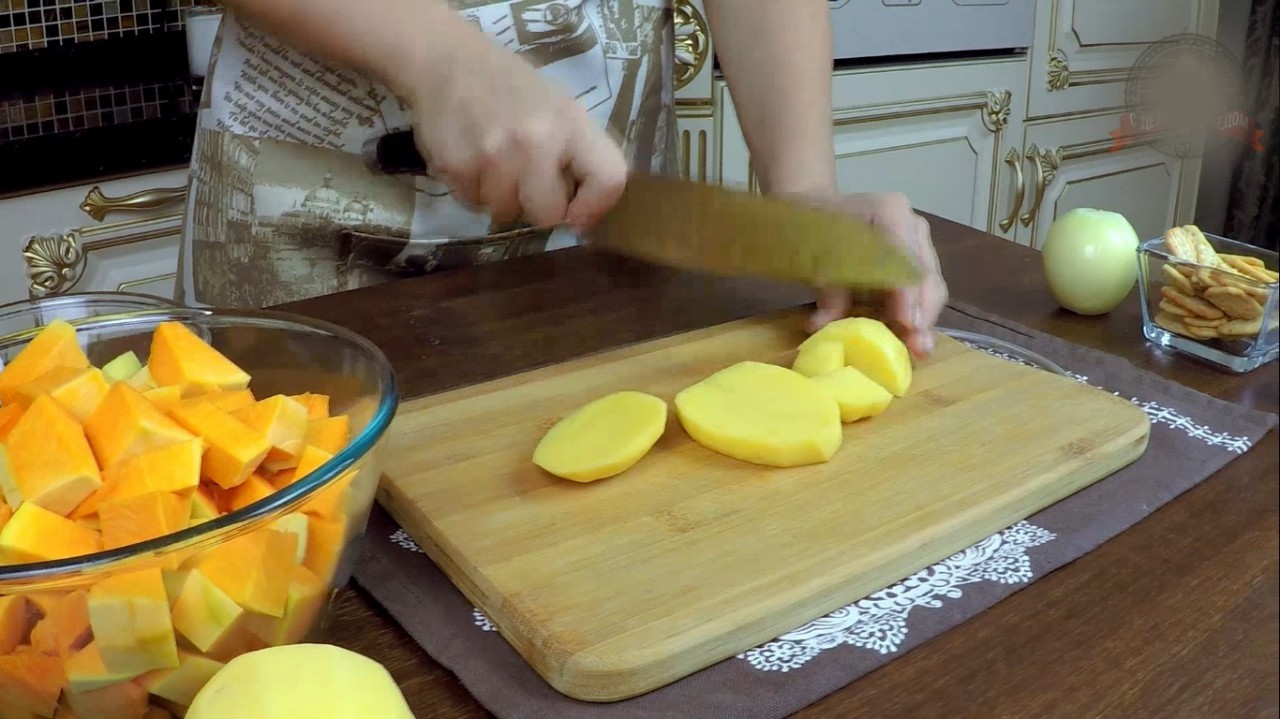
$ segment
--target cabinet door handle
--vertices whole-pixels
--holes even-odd
[[[179,203],[187,196],[187,187],[153,188],[118,197],[109,197],[103,194],[99,186],[94,186],[78,207],[95,220],[101,222],[108,213],[115,211],[145,211],[161,209]]]
[[[1024,226],[1030,226],[1035,219],[1042,205],[1048,184],[1053,181],[1062,162],[1062,150],[1058,148],[1045,148],[1041,149],[1032,144],[1028,150],[1024,159],[1033,162],[1036,174],[1034,200],[1031,208],[1021,216],[1020,220]]]
[[[1010,148],[1004,159],[1005,163],[1012,167],[1015,179],[1015,195],[1012,209],[1008,216],[999,222],[1000,229],[1004,232],[1008,232],[1014,225],[1021,209],[1025,192],[1025,185],[1022,167],[1021,154],[1017,148]]]

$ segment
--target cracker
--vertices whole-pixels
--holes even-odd
[[[1224,260],[1228,265],[1239,274],[1250,279],[1255,280],[1264,284],[1270,284],[1276,282],[1273,276],[1275,274],[1270,272],[1264,267],[1257,266],[1244,262],[1242,258],[1238,258],[1232,256]]]
[[[1154,321],[1157,325],[1171,332],[1179,334],[1186,334],[1187,329],[1185,324],[1181,321],[1181,317],[1162,312],[1155,316]]]
[[[1207,319],[1195,316],[1184,316],[1181,321],[1189,328],[1193,327],[1210,329],[1215,328],[1229,321],[1229,317],[1223,317],[1215,319]]]
[[[1208,319],[1216,319],[1225,315],[1222,310],[1197,296],[1186,295],[1168,286],[1162,286],[1161,290],[1163,297],[1195,315]]]
[[[1183,228],[1173,227],[1165,231],[1164,236],[1165,243],[1170,253],[1177,258],[1191,262],[1198,262],[1198,251],[1192,238]]]
[[[1195,292],[1190,280],[1171,264],[1166,263],[1162,265],[1162,272],[1166,284],[1173,287],[1182,293],[1189,295]]]
[[[1214,329],[1220,336],[1236,338],[1254,336],[1261,330],[1261,317],[1254,319],[1234,319],[1225,323]]]
[[[1196,262],[1207,267],[1227,268],[1228,267],[1196,225],[1185,225],[1181,228],[1195,248],[1196,256]]]
[[[1191,312],[1187,310],[1167,299],[1162,299],[1158,306],[1161,311],[1173,315],[1180,317],[1193,316]]]
[[[1234,319],[1253,319],[1261,317],[1264,308],[1240,287],[1219,286],[1206,289],[1203,294],[1204,299],[1220,309],[1226,315]]]
[[[1220,253],[1220,257],[1229,264],[1233,265],[1237,263],[1241,263],[1253,266],[1259,268],[1265,268],[1265,264],[1261,259],[1244,255],[1228,254]]]
[[[1214,270],[1201,270],[1205,275],[1204,280],[1205,284],[1199,288],[1205,291],[1211,287],[1230,287],[1238,289],[1260,303],[1268,302],[1269,290],[1260,286],[1254,281],[1234,273],[1230,273]],[[1198,284],[1198,281],[1193,281],[1193,284]]]

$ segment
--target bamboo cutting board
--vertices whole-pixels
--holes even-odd
[[[669,429],[650,453],[624,474],[585,485],[556,479],[531,464],[532,449],[558,418],[587,401],[616,390],[633,389],[666,397],[720,369],[747,358],[789,365],[803,334],[801,314],[792,312],[715,326],[403,404],[386,445],[380,501],[546,681],[568,696],[587,701],[616,701],[650,691],[762,643],[890,584],[1042,509],[1136,460],[1145,449],[1150,425],[1143,411],[1122,399],[1059,375],[1000,359],[942,336],[936,354],[917,368],[911,390],[878,417],[845,426],[843,446],[829,463],[785,470],[758,466],[721,456],[696,444],[683,431],[671,408]]]

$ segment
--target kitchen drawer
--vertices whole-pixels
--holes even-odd
[[[75,291],[124,290],[171,296],[177,257],[187,172],[181,169],[29,195],[0,201],[0,303],[37,296]]]
[[[996,181],[1009,146],[1017,146],[1021,136],[1021,114],[1028,63],[1025,57],[1007,59],[890,66],[837,71],[833,76],[834,148],[839,189],[844,192],[902,192],[916,207],[969,226],[994,231],[1009,209],[1005,188]],[[755,176],[727,86],[721,81],[717,86],[717,174],[724,184],[756,186]]]

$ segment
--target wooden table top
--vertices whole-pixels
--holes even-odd
[[[1272,431],[1249,453],[1111,541],[999,603],[994,607],[803,710],[795,717],[1189,717],[1275,717],[1279,715],[1280,545],[1277,432]],[[689,275],[572,249],[429,277],[411,279],[286,305],[280,308],[335,322],[362,333],[385,350],[396,369],[407,399],[632,343],[810,302],[808,290],[762,282]],[[1245,376],[1231,375],[1155,349],[1143,340],[1137,289],[1121,308],[1106,316],[1086,319],[1060,310],[1044,285],[1039,253],[941,218],[929,217],[952,297],[1077,343],[1101,349],[1213,396],[1266,411],[1280,412],[1280,383],[1275,362]],[[450,673],[433,660],[366,594],[353,584],[341,594],[326,640],[359,651],[383,663],[396,678],[418,717],[490,717]]]

